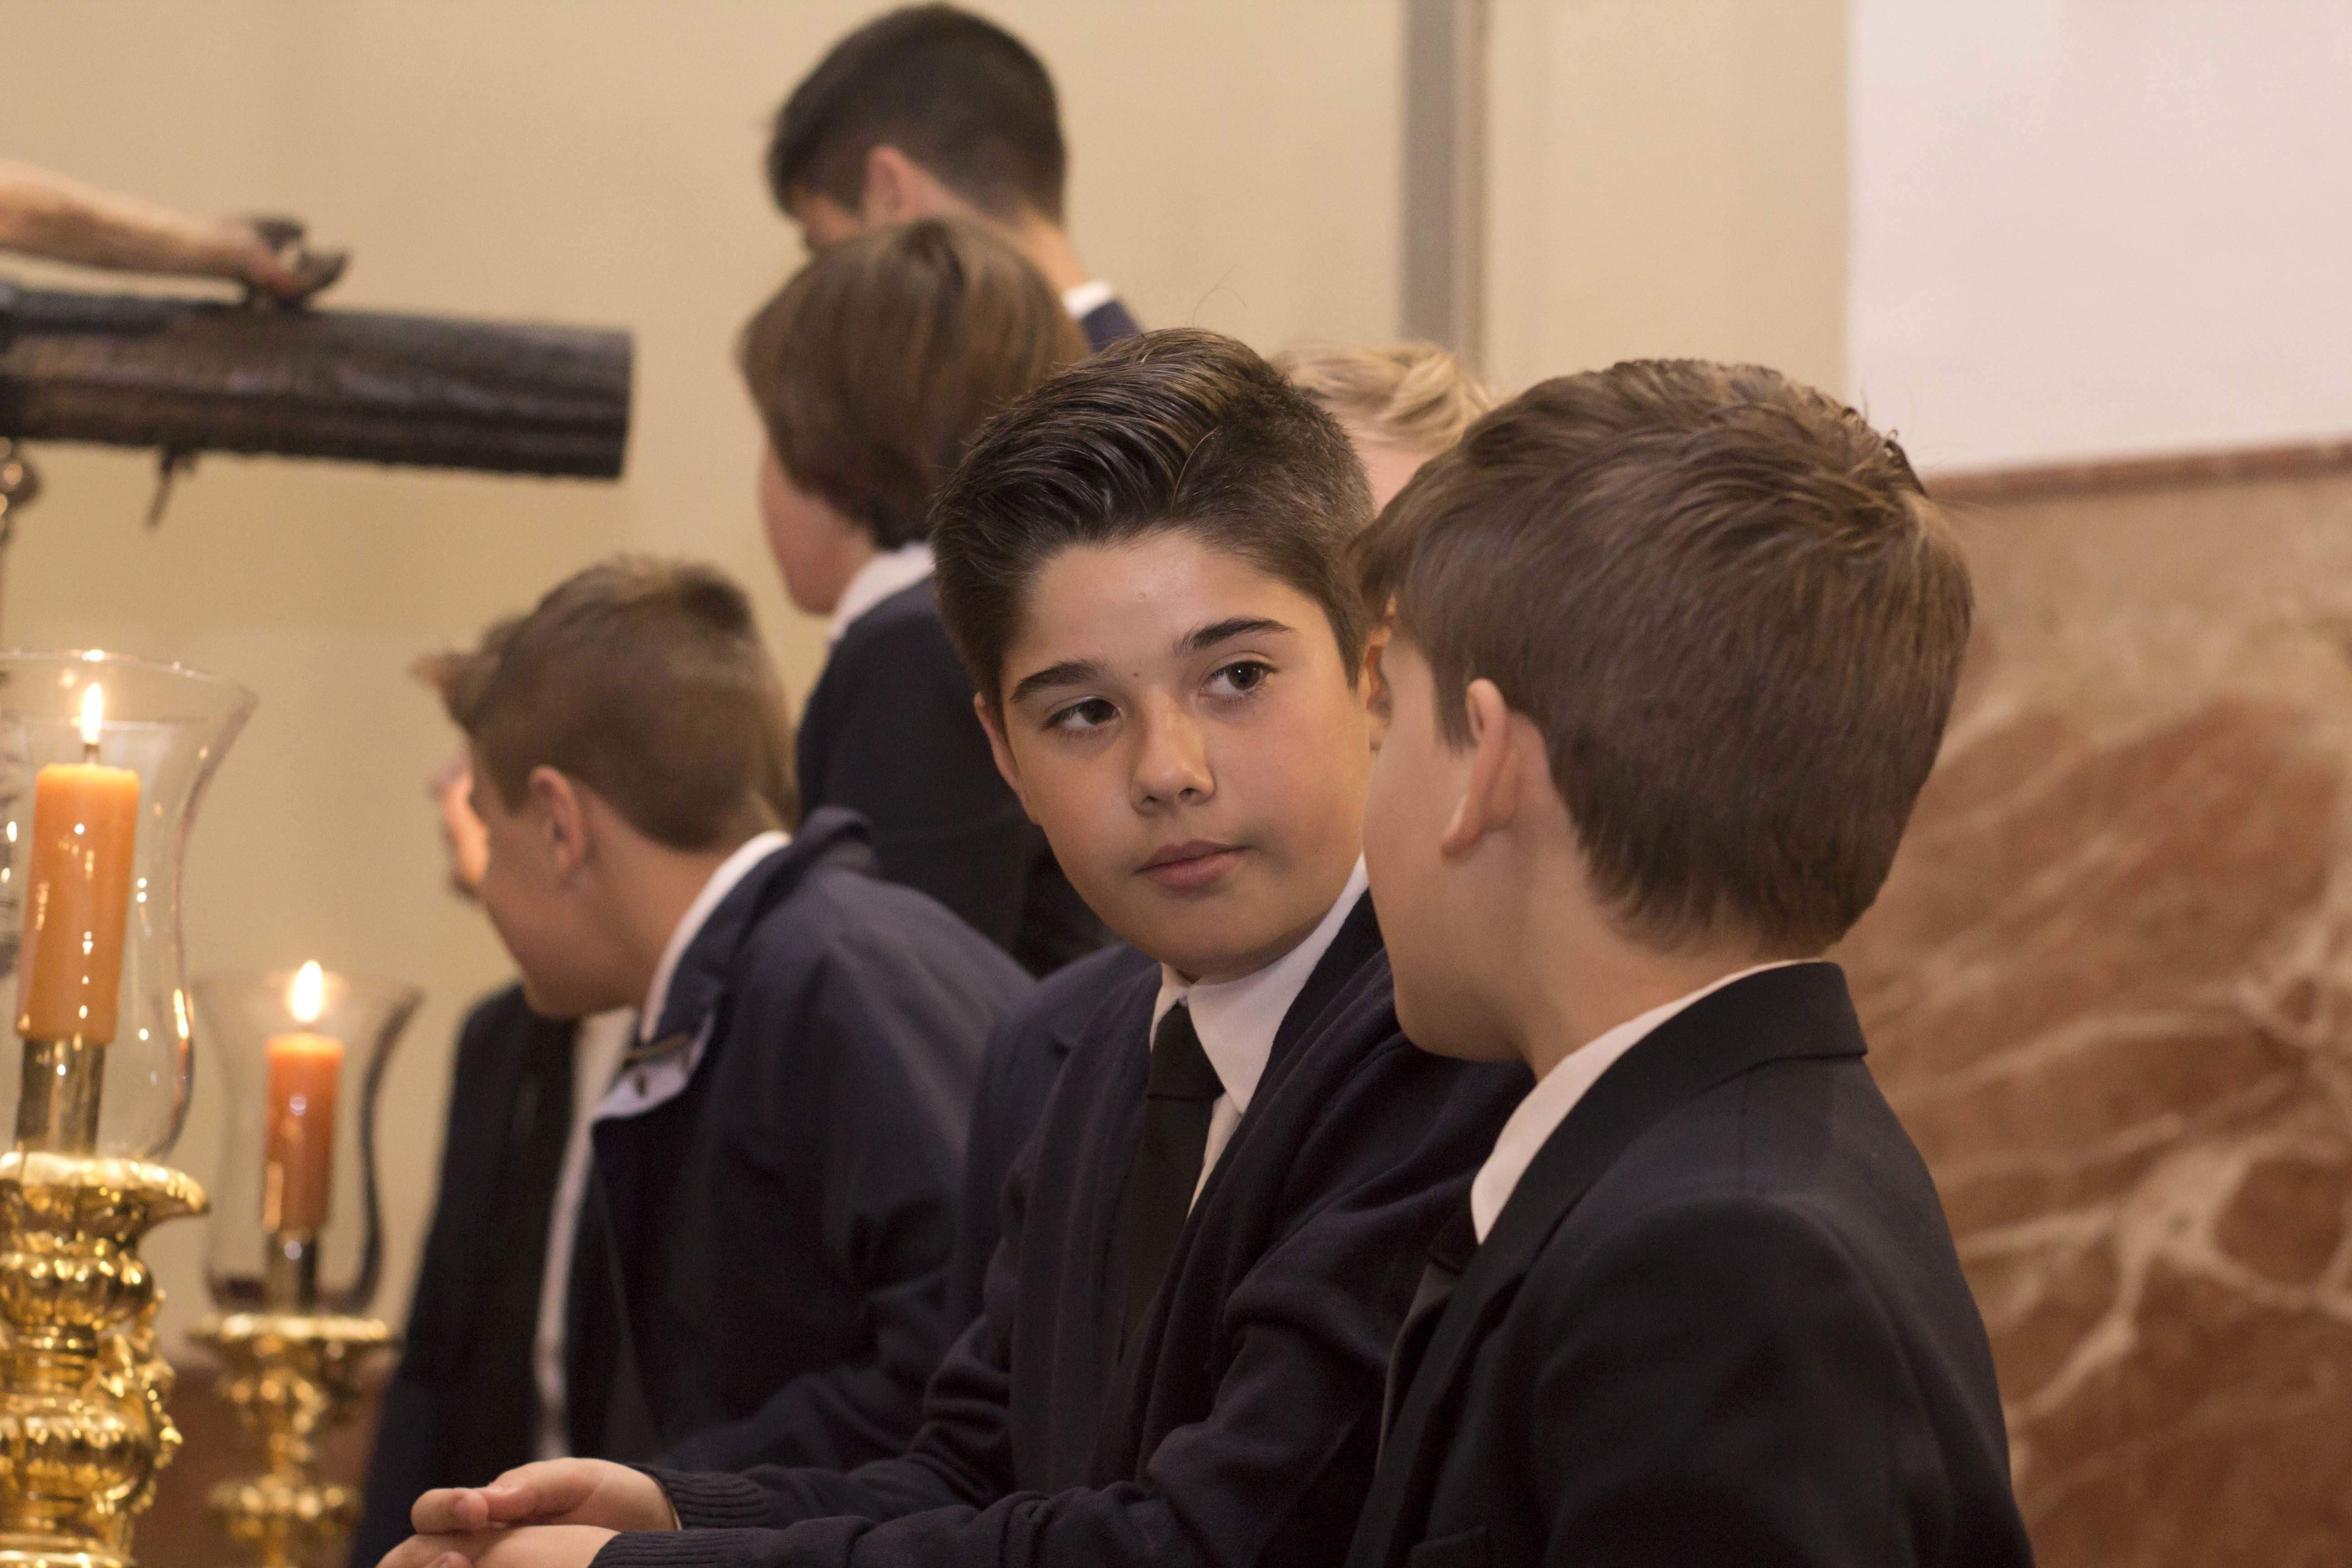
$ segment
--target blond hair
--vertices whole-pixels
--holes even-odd
[[[1492,395],[1447,351],[1429,342],[1408,342],[1385,344],[1303,343],[1283,351],[1274,358],[1275,367],[1333,416],[1373,441],[1420,452],[1436,452],[1451,447],[1475,420],[1493,405]]]

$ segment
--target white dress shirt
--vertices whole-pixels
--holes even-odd
[[[625,1008],[592,1015],[578,1025],[573,1041],[573,1089],[571,1123],[550,1219],[533,1354],[534,1375],[539,1399],[538,1458],[565,1458],[569,1449],[564,1374],[564,1331],[572,1259],[590,1159],[590,1131],[599,1100],[609,1086],[636,1030],[636,1012]]]
[[[1187,982],[1167,965],[1144,1041],[1147,1053],[1162,1018],[1179,1002],[1187,1005],[1201,1044],[1224,1090],[1213,1103],[1195,1201],[1249,1104],[1268,1061],[1275,1038],[1284,1018],[1369,884],[1360,857],[1338,900],[1309,935],[1280,958],[1258,971],[1236,980],[1205,984]]]
[[[1713,993],[1756,973],[1805,960],[1762,963],[1724,976],[1691,993],[1618,1025],[1563,1058],[1544,1076],[1507,1120],[1489,1156],[1474,1179],[1470,1198],[1474,1227],[1478,1240],[1483,1243],[1533,1160],[1595,1082],[1633,1047],[1675,1016]]]
[[[698,1035],[690,1050],[632,1073],[632,1081],[617,1080],[631,1039],[649,1040],[659,1022],[678,963],[719,902],[768,855],[790,843],[787,834],[772,830],[754,836],[721,862],[677,922],[658,961],[643,1009],[600,1013],[583,1021],[575,1037],[573,1117],[551,1220],[534,1352],[534,1371],[540,1404],[539,1458],[559,1458],[569,1454],[564,1332],[572,1255],[592,1156],[591,1131],[593,1122],[610,1116],[639,1113],[681,1092],[708,1039]]]
[[[935,568],[932,546],[926,541],[918,541],[872,556],[854,574],[846,584],[829,618],[826,637],[828,647],[837,642],[854,621],[888,597],[931,575]]]
[[[1061,293],[1061,300],[1066,313],[1075,320],[1080,321],[1115,298],[1115,289],[1108,280],[1097,279],[1071,287]]]

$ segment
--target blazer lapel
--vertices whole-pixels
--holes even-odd
[[[1266,1074],[1270,1079],[1298,1041],[1306,1037],[1365,963],[1383,952],[1383,942],[1369,892],[1360,896],[1280,1021],[1270,1048]],[[1265,1092],[1263,1080],[1258,1093]]]
[[[1715,992],[1670,1019],[1604,1073],[1545,1143],[1465,1268],[1437,1320],[1383,1447],[1381,1477],[1365,1510],[1364,1538],[1383,1540],[1394,1559],[1408,1510],[1424,1510],[1475,1352],[1550,1237],[1595,1182],[1638,1137],[1677,1108],[1744,1072],[1774,1060],[1864,1055],[1864,1046],[1840,967],[1825,962],[1767,971]]]

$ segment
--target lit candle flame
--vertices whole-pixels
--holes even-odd
[[[323,1009],[323,972],[319,962],[310,961],[301,966],[289,988],[289,1008],[295,1019],[305,1026],[316,1023]]]
[[[103,721],[104,702],[101,687],[94,683],[86,689],[81,706],[80,721],[81,739],[86,746],[96,747],[100,742]]]

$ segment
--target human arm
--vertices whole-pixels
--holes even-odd
[[[216,277],[245,283],[283,300],[300,300],[335,280],[346,259],[341,252],[312,253],[299,247],[299,226],[251,219],[200,219],[24,163],[0,160],[0,247],[46,258],[112,270]]]
[[[738,1079],[728,1142],[748,1188],[793,1204],[807,1289],[771,1300],[745,1285],[751,1313],[737,1312],[733,1334],[753,1347],[780,1313],[830,1336],[831,1352],[787,1362],[782,1374],[747,1387],[755,1407],[722,1404],[718,1425],[669,1426],[657,1464],[677,1470],[731,1471],[760,1464],[842,1469],[905,1451],[921,1419],[924,1387],[965,1323],[949,1320],[944,1298],[973,1082],[990,1026],[1032,988],[1014,964],[940,910],[906,890],[844,878],[814,894],[800,929],[822,934],[822,952],[756,965],[732,1014],[773,1037],[739,1063],[761,1062],[750,1082]],[[738,1217],[747,1228],[764,1224],[756,1205]],[[814,1300],[825,1304],[796,1320],[789,1315]]]
[[[1059,1564],[1337,1563],[1371,1472],[1383,1363],[1430,1235],[1462,1194],[1507,1103],[1496,1100],[1433,1127],[1433,1088],[1459,1071],[1398,1043],[1376,1067],[1342,1084],[1325,1077],[1261,1089],[1259,1137],[1238,1133],[1202,1198],[1202,1285],[1172,1298],[1165,1324],[1135,1352],[1167,1370],[1139,1402],[1117,1399],[1098,1416],[1084,1403],[1046,1419],[1102,1421],[1095,1482],[1050,1492],[1002,1490],[981,1501],[899,1517],[827,1518],[855,1510],[805,1484],[809,1478],[757,1473],[728,1482],[743,1503],[769,1492],[768,1527],[688,1542],[625,1535],[606,1547],[599,1568],[641,1563],[718,1563],[760,1568],[965,1563]],[[1076,1058],[1065,1070],[1044,1131],[1016,1165],[1009,1194],[1061,1192],[1072,1170],[1036,1173],[1037,1156],[1069,1122],[1093,1122],[1102,1108],[1072,1093],[1086,1079]],[[755,1523],[749,1508],[728,1517],[672,1488],[688,1524]],[[991,1280],[991,1316],[1012,1281],[1000,1260]],[[1023,1397],[1054,1387],[1055,1367],[1040,1365]],[[1024,1272],[1020,1288],[1050,1295],[1050,1284]],[[1008,1205],[1016,1237],[1031,1223]],[[1042,1348],[1027,1334],[1019,1342],[1034,1357]]]

